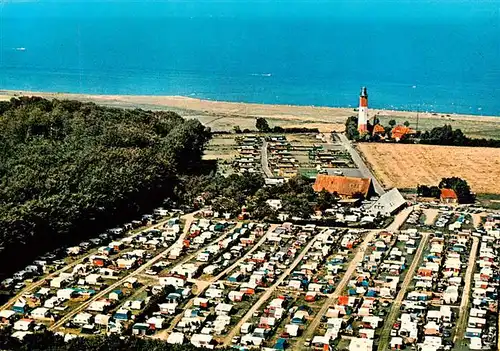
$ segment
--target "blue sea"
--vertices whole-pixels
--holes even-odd
[[[361,85],[368,87],[370,106],[379,108],[500,115],[500,0],[331,0],[325,1],[307,0],[228,0],[224,1],[196,0],[159,1],[93,0],[0,0],[0,89],[105,94],[181,95],[215,100],[323,106],[356,106]]]

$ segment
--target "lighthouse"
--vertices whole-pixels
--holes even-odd
[[[360,95],[359,103],[358,116],[358,131],[361,133],[365,133],[369,130],[367,129],[368,113],[368,96],[366,87],[362,87]]]

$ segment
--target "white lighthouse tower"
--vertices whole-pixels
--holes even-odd
[[[368,118],[368,96],[366,87],[362,87],[360,95],[358,114],[358,129],[359,133],[366,133],[368,130],[367,126]]]

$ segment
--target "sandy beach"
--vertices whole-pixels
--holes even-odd
[[[180,96],[105,95],[96,95],[61,93],[52,93],[0,90],[0,100],[7,100],[16,96],[41,96],[46,98],[71,99],[118,107],[131,108],[139,108],[157,110],[173,110],[186,117],[196,118],[214,130],[230,130],[237,125],[242,129],[246,128],[253,129],[256,117],[265,117],[271,125],[279,125],[285,127],[307,127],[317,128],[324,132],[335,130],[339,131],[343,130],[346,118],[356,114],[353,108],[342,108],[309,106],[275,105],[213,101]],[[419,122],[419,128],[424,130],[447,123],[475,137],[500,137],[500,117],[486,116],[418,112]],[[383,124],[390,119],[394,119],[399,123],[408,120],[414,128],[417,120],[417,112],[395,111],[388,110],[370,109],[370,116],[379,115]]]

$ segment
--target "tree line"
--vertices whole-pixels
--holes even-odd
[[[420,135],[420,143],[425,144],[440,145],[461,146],[484,147],[500,147],[500,140],[481,138],[483,139],[470,138],[463,134],[462,129],[455,129],[454,131],[451,125],[445,125],[441,127],[435,127],[430,131],[426,131]]]
[[[164,198],[172,194],[180,176],[192,173],[200,163],[204,148],[210,138],[210,132],[198,120],[185,120],[174,112],[154,112],[137,109],[131,110],[105,107],[90,103],[62,100],[48,100],[37,97],[21,97],[0,104],[0,266],[9,268],[48,249],[92,235],[111,226],[127,222],[141,211],[149,209]]]
[[[472,138],[468,137],[459,129],[454,130],[451,125],[446,125],[433,128],[429,131],[422,132],[418,131],[412,135],[405,135],[400,142],[407,143],[417,143],[435,145],[458,146],[483,147],[500,147],[500,140],[493,139],[477,138]],[[355,116],[350,116],[345,123],[345,132],[348,139],[356,141],[380,141],[380,135],[371,135],[371,133],[360,135],[357,124],[359,119]],[[388,122],[389,125],[384,127],[386,137],[391,138],[391,132],[397,123],[393,119]],[[378,118],[375,117],[373,124],[368,123],[368,130],[371,131],[374,125],[379,123]],[[404,126],[409,127],[409,122],[405,121]]]

